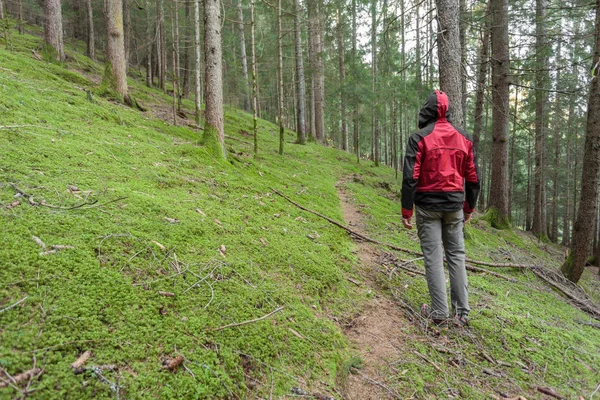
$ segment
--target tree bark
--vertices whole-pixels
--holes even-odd
[[[129,68],[129,62],[131,50],[131,24],[130,5],[128,0],[124,0],[126,1],[122,1],[123,5],[123,23],[124,45],[124,49],[126,72]]]
[[[552,213],[552,224],[550,234],[551,242],[558,243],[558,206],[559,200],[558,181],[559,171],[560,145],[563,127],[562,122],[563,117],[560,90],[562,89],[561,70],[561,65],[560,61],[561,57],[562,41],[562,35],[561,28],[559,28],[557,41],[556,80],[557,92],[555,96],[554,113],[554,121],[553,125],[554,135],[554,153],[553,190]]]
[[[300,0],[294,0],[295,10],[294,20],[295,46],[295,64],[296,91],[297,139],[297,143],[302,144],[306,144],[306,111],[305,107],[306,101],[306,94],[304,68],[303,62],[302,41],[300,15],[301,11]]]
[[[478,62],[478,66],[475,103],[474,120],[473,141],[473,145],[476,152],[479,152],[479,146],[482,130],[482,124],[484,104],[485,90],[487,78],[487,72],[489,64],[488,56],[490,27],[490,18],[488,15],[484,21],[484,26],[483,35],[480,47]],[[488,4],[488,12],[489,10],[489,2]]]
[[[353,134],[354,150],[358,164],[360,161],[360,154],[359,131],[359,122],[358,113],[359,99],[356,88],[353,88]],[[352,0],[352,63],[353,73],[356,75],[357,71],[357,9],[356,0]]]
[[[194,27],[195,33],[194,37],[195,51],[195,81],[195,117],[196,123],[200,125],[201,109],[201,95],[202,91],[201,80],[201,51],[200,32],[201,28],[200,23],[200,0],[194,0]]]
[[[146,66],[146,83],[148,87],[153,87],[153,78],[152,59],[153,55],[152,52],[154,44],[154,39],[153,35],[151,19],[150,4],[149,0],[145,0],[146,12],[146,35],[147,39]],[[92,1],[88,0],[86,1]]]
[[[188,99],[190,96],[190,86],[191,64],[191,59],[190,55],[191,51],[194,47],[190,45],[189,40],[190,38],[189,25],[191,10],[191,2],[186,1],[185,6],[184,41],[185,45],[184,47],[183,66],[182,70],[183,74],[182,81],[182,94],[183,98]]]
[[[592,67],[592,79],[590,85],[586,131],[585,150],[583,161],[581,188],[581,199],[574,228],[571,251],[561,270],[566,277],[573,282],[578,282],[583,272],[589,255],[590,247],[595,232],[594,217],[597,213],[599,176],[600,172],[600,49],[600,0],[596,0],[595,39]]]
[[[75,39],[83,39],[83,30],[81,24],[83,19],[81,13],[80,0],[72,0],[71,3],[72,19],[71,17],[72,33],[72,37]]]
[[[86,0],[87,22],[87,53],[88,57],[94,60],[96,59],[95,52],[95,31],[94,26],[93,15],[92,0]]]
[[[118,95],[122,96],[125,102],[129,103],[128,87],[126,77],[126,62],[124,45],[123,22],[123,8],[121,0],[105,0],[107,39],[107,60],[112,71],[112,77],[105,76],[105,79],[112,79],[111,84]]]
[[[159,88],[166,92],[166,66],[167,62],[166,57],[166,44],[164,16],[164,7],[163,0],[157,0],[157,41],[156,45],[157,55],[158,78]]]
[[[44,30],[44,37],[45,43],[55,50],[55,59],[61,62],[65,60],[62,25],[62,19],[61,0],[44,0],[44,15],[45,19]]]
[[[375,166],[379,166],[380,157],[379,146],[379,138],[377,114],[378,110],[377,78],[377,13],[376,6],[378,0],[372,0],[371,5],[371,15],[372,19],[371,24],[371,61],[372,83],[372,93],[373,97],[371,110],[372,114],[371,117],[372,139],[371,141],[372,145],[372,156]]]
[[[250,84],[248,70],[246,49],[244,20],[242,4],[242,0],[238,0],[237,8],[238,22],[238,27],[240,38],[240,49],[242,65],[242,70],[244,81],[244,110],[249,111],[251,107],[250,102]]]
[[[18,12],[17,16],[18,22],[18,31],[20,35],[24,34],[23,14],[23,0],[18,0]],[[0,0],[0,8],[2,8],[2,3]]]
[[[543,89],[547,88],[548,73],[544,70],[548,64],[546,32],[546,0],[536,0],[536,87],[539,89],[535,91],[536,107],[535,136],[535,190],[534,213],[532,232],[536,235],[543,237],[547,236],[546,208],[545,195],[545,159],[544,155],[547,130],[547,117],[545,113],[547,98],[547,94]]]
[[[279,154],[283,156],[284,150],[284,126],[283,122],[284,106],[283,74],[283,60],[282,37],[282,20],[281,0],[278,0],[277,13],[277,34],[278,40],[277,44],[278,52],[278,108],[279,130]]]
[[[252,97],[253,119],[253,129],[254,149],[254,153],[256,157],[258,154],[258,134],[257,123],[259,103],[258,102],[258,94],[257,73],[256,58],[255,35],[254,1],[255,0],[250,0],[250,7],[251,29],[251,55],[252,83]]]
[[[466,69],[467,61],[467,50],[466,35],[468,26],[471,21],[468,17],[466,0],[459,0],[459,35],[461,50],[461,64],[460,68],[461,72],[461,89],[462,93],[461,98],[461,104],[463,112],[462,117],[464,126],[466,126],[467,98],[467,67]]]
[[[492,161],[491,186],[489,198],[489,206],[497,211],[496,224],[500,226],[505,226],[510,222],[508,190],[509,192],[508,169],[509,139],[509,117],[510,113],[509,100],[509,73],[508,10],[508,0],[490,0],[492,54],[491,58],[492,78],[492,143]]]
[[[222,68],[222,58],[221,25],[222,21],[221,10],[221,3],[217,0],[204,0],[204,36],[205,72],[205,94],[206,102],[204,136],[204,143],[214,155],[224,158],[226,157],[224,146],[224,122],[223,99]]]
[[[449,101],[452,108],[452,122],[456,125],[460,127],[464,126],[462,103],[461,64],[461,49],[459,35],[459,4],[458,0],[436,0],[436,4],[438,12],[437,16],[439,31],[437,43],[438,43],[439,76],[440,82],[440,89],[448,95]]]
[[[342,149],[347,152],[349,148],[348,143],[348,136],[346,116],[346,89],[345,91],[346,79],[345,52],[344,43],[344,34],[343,30],[344,26],[342,19],[343,17],[339,7],[337,13],[338,18],[337,37],[339,66],[340,82],[340,107],[342,143]]]
[[[0,0],[0,20],[3,20],[4,18],[4,5],[3,0]]]

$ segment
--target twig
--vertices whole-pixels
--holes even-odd
[[[441,373],[443,373],[443,372],[439,366],[434,362],[428,359],[426,356],[415,350],[412,352],[433,366],[435,370]]]
[[[27,295],[26,297],[25,297],[17,302],[5,308],[0,310],[0,313],[4,312],[12,308],[25,301],[28,297]]]
[[[589,326],[598,329],[600,329],[600,324],[596,323],[582,321],[580,320],[576,321],[576,322],[582,325]]]
[[[285,306],[280,306],[280,307],[269,313],[261,317],[254,319],[245,321],[238,323],[234,323],[223,326],[218,328],[212,329],[212,331],[218,331],[232,327],[241,326],[249,324],[263,320],[279,312],[285,308]]]
[[[387,386],[382,383],[375,380],[370,377],[355,367],[352,367],[352,370],[360,375],[366,380],[372,384],[373,384],[380,387],[385,390],[391,395],[395,398],[400,398],[400,395],[396,392],[392,390]]]
[[[16,385],[25,381],[32,378],[32,377],[41,373],[43,369],[35,367],[29,370],[20,374],[16,375],[13,377],[11,377],[11,379],[14,383]],[[12,386],[9,382],[3,381],[4,382],[0,382],[0,388],[3,388],[8,386]]]

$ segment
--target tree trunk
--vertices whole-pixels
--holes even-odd
[[[146,14],[146,36],[147,40],[146,65],[146,84],[149,88],[153,86],[153,78],[152,59],[153,55],[152,52],[154,43],[154,39],[152,30],[150,6],[149,0],[145,0]]]
[[[251,55],[252,83],[252,97],[253,119],[253,129],[254,149],[254,153],[256,157],[258,153],[258,132],[257,125],[258,109],[259,105],[258,100],[257,69],[256,63],[255,36],[254,2],[255,0],[250,0],[251,33]]]
[[[222,21],[221,10],[221,2],[217,0],[204,0],[204,36],[205,72],[205,94],[206,102],[204,136],[204,143],[214,155],[224,158],[226,157],[224,146],[224,122],[223,99],[222,68],[222,59],[221,26]]]
[[[87,20],[87,53],[88,57],[94,60],[96,59],[95,54],[95,31],[94,26],[93,15],[92,0],[86,0]]]
[[[284,106],[283,74],[283,60],[282,37],[282,29],[281,18],[282,20],[281,0],[278,0],[277,13],[277,34],[278,40],[277,44],[278,52],[278,108],[279,130],[279,154],[283,156],[284,150],[284,126],[283,122]]]
[[[104,79],[110,79],[110,85],[123,99],[126,103],[130,102],[126,77],[126,65],[123,30],[123,8],[121,0],[105,0],[107,39],[107,60],[111,70],[109,74],[108,68]]]
[[[4,18],[4,5],[3,0],[0,0],[0,20],[3,20]]]
[[[448,94],[449,102],[452,108],[452,122],[456,125],[460,127],[464,126],[462,104],[461,63],[461,50],[459,34],[459,4],[458,0],[436,0],[436,4],[438,13],[437,19],[439,28],[438,39],[438,50],[440,89]]]
[[[476,89],[475,107],[474,116],[473,145],[476,152],[479,151],[479,144],[482,131],[482,124],[484,104],[485,90],[487,78],[487,73],[489,62],[488,55],[490,28],[490,19],[489,15],[484,22],[484,26],[483,37],[481,43],[478,61],[478,67]]]
[[[167,62],[166,57],[166,45],[164,15],[164,9],[163,0],[157,0],[157,41],[156,45],[157,55],[158,78],[159,88],[166,92],[166,66]]]
[[[506,226],[510,222],[508,193],[509,187],[508,175],[509,131],[509,117],[510,113],[509,100],[509,72],[508,11],[508,0],[490,0],[492,54],[491,58],[492,78],[492,139],[493,143],[492,147],[491,188],[489,198],[489,206],[497,211],[495,223],[499,227]]]
[[[130,5],[128,0],[124,0],[123,3],[123,21],[124,43],[124,49],[126,72],[127,72],[129,68],[129,64],[131,45],[131,26]]]
[[[377,0],[372,0],[371,5],[371,15],[372,19],[371,28],[371,61],[372,83],[372,93],[373,97],[371,110],[372,114],[371,116],[372,138],[371,142],[372,144],[372,156],[375,166],[379,166],[379,161],[380,157],[379,150],[379,140],[377,115],[378,107],[377,82],[377,12],[376,8],[377,4]]]
[[[306,144],[306,112],[305,108],[306,100],[306,94],[304,70],[303,60],[301,28],[300,15],[301,11],[300,0],[294,0],[295,10],[294,22],[295,40],[295,64],[296,92],[297,138],[297,143],[302,144]]]
[[[345,88],[346,82],[345,52],[344,45],[344,33],[343,31],[344,25],[342,21],[342,13],[338,7],[337,14],[338,19],[337,34],[339,67],[340,81],[340,104],[341,126],[341,146],[344,151],[348,151],[349,148],[348,143],[348,136],[346,116],[346,92]]]
[[[571,242],[571,205],[570,182],[575,179],[571,177],[571,151],[572,142],[575,132],[575,130],[573,126],[575,106],[574,101],[569,101],[569,108],[567,120],[567,135],[565,167],[565,175],[566,179],[565,192],[565,205],[563,221],[563,231],[562,246],[569,246]],[[575,197],[577,193],[573,192],[573,197]]]
[[[18,22],[18,31],[20,35],[24,34],[23,14],[23,0],[18,0],[18,16],[17,14]],[[2,3],[0,0],[0,8],[2,8]]]
[[[415,67],[415,75],[417,90],[417,95],[420,99],[421,95],[422,81],[421,58],[421,44],[420,25],[421,21],[420,10],[421,0],[415,0],[415,4],[416,20],[415,18],[416,25],[416,29],[415,36],[416,34],[415,54],[415,58],[416,62],[414,63]]]
[[[356,88],[353,88],[353,134],[354,150],[358,164],[360,161],[359,126],[358,109],[359,103],[359,99]],[[352,0],[352,69],[353,74],[357,74],[357,19],[356,0]]]
[[[547,94],[544,90],[547,86],[548,73],[544,70],[548,64],[546,32],[546,0],[536,0],[536,86],[538,90],[535,91],[536,107],[535,135],[536,139],[535,144],[535,191],[534,214],[532,233],[541,237],[547,237],[546,209],[545,194],[545,159],[544,155],[547,130],[547,117],[545,114],[546,110]]]
[[[174,85],[173,89],[176,94],[177,108],[177,112],[181,111],[182,103],[182,94],[181,96],[182,88],[181,82],[180,47],[180,36],[179,15],[179,11],[178,7],[177,2],[172,2],[172,14],[174,14],[174,25],[172,25],[172,31],[173,49],[175,56],[175,62],[173,66]]]
[[[72,10],[71,20],[72,30],[71,34],[74,39],[81,39],[83,36],[83,30],[81,26],[82,19],[81,13],[80,0],[71,0],[71,12]]]
[[[324,67],[324,45],[323,6],[322,0],[314,0],[316,7],[316,21],[317,25],[316,38],[316,55],[315,88],[315,126],[317,139],[323,143],[326,143],[325,120],[325,97],[324,76],[325,72]]]
[[[558,208],[559,198],[558,183],[559,169],[560,147],[559,142],[561,141],[562,125],[562,119],[563,117],[560,90],[562,89],[560,56],[558,56],[556,62],[556,79],[557,91],[555,99],[554,116],[554,122],[553,126],[554,134],[554,153],[553,190],[552,213],[552,225],[550,233],[550,238],[553,243],[558,243]],[[559,30],[557,40],[557,55],[561,55],[562,44],[562,34],[559,27]]]
[[[62,19],[61,0],[44,0],[44,15],[45,19],[44,32],[44,38],[46,45],[50,46],[55,53],[55,59],[61,62],[65,60],[62,25]]]
[[[195,53],[195,100],[195,119],[197,124],[200,125],[201,103],[201,95],[202,91],[201,80],[201,51],[200,32],[201,28],[200,23],[200,0],[194,0],[194,27],[195,33],[194,37]]]
[[[237,9],[238,27],[240,38],[240,47],[242,66],[242,70],[244,81],[244,85],[243,89],[244,95],[244,110],[249,111],[251,107],[250,102],[250,86],[248,70],[245,37],[244,17],[243,15],[242,0],[238,0]]]
[[[600,49],[600,0],[596,0],[595,41],[592,65],[592,78],[588,103],[585,149],[583,161],[581,189],[581,199],[574,228],[571,251],[561,270],[566,277],[573,282],[578,282],[583,272],[589,255],[590,245],[595,233],[593,221],[597,212],[599,176],[600,172]]]
[[[509,215],[512,221],[512,206],[514,202],[513,196],[514,190],[514,183],[515,161],[515,153],[518,115],[519,95],[519,87],[515,85],[514,113],[513,116],[513,127],[511,137],[510,163],[509,178],[509,192],[508,196],[509,204]]]
[[[467,98],[467,52],[466,33],[469,23],[471,22],[468,15],[467,10],[466,0],[459,0],[459,35],[461,50],[461,91],[462,92],[461,99],[461,104],[463,112],[462,118],[464,127],[466,126]]]

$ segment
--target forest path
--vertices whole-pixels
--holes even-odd
[[[361,359],[363,364],[359,370],[353,368],[349,376],[344,392],[344,398],[348,400],[368,400],[397,398],[397,394],[388,381],[399,373],[394,370],[392,364],[400,358],[401,350],[405,348],[407,338],[406,329],[409,324],[399,307],[388,294],[384,293],[377,281],[381,274],[379,261],[380,251],[372,244],[356,240],[360,262],[360,273],[363,289],[372,291],[373,296],[366,304],[360,314],[344,327],[344,332],[353,345]],[[348,226],[360,233],[367,233],[362,218],[359,208],[353,203],[351,196],[345,189],[345,181],[341,180],[336,186],[342,207],[344,218]]]

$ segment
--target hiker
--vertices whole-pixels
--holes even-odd
[[[443,266],[445,254],[450,276],[452,316],[458,326],[468,326],[468,316],[469,312],[463,226],[470,219],[476,203],[480,187],[475,153],[471,136],[452,124],[448,97],[444,92],[437,90],[431,93],[419,113],[418,125],[420,130],[409,137],[404,163],[402,191],[402,222],[405,228],[412,229],[413,204],[416,206],[416,223],[425,265],[427,282],[431,299],[431,307],[424,303],[421,307],[421,314],[439,324],[445,324],[449,318],[445,275]]]

